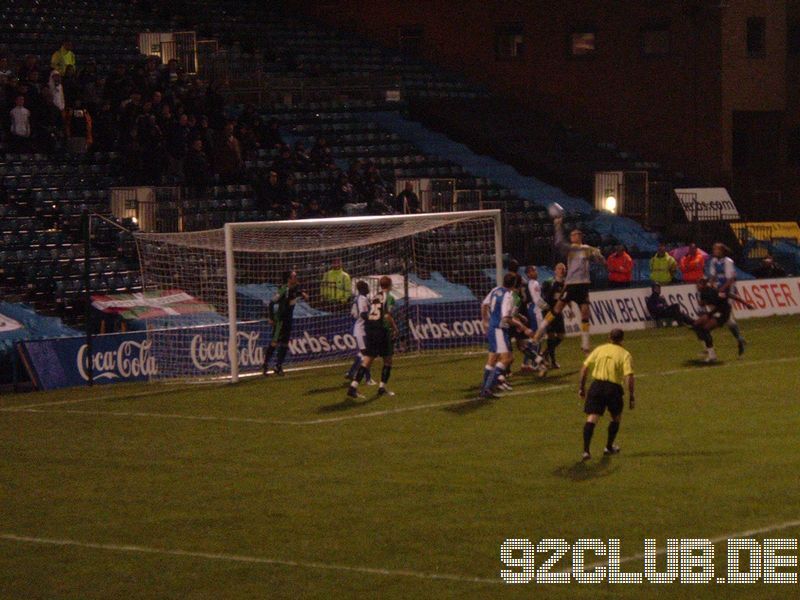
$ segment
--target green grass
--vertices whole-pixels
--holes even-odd
[[[615,458],[580,464],[582,404],[576,393],[580,352],[573,338],[560,349],[562,369],[542,380],[516,374],[514,394],[490,403],[469,402],[482,370],[483,356],[431,355],[399,359],[391,379],[396,398],[370,398],[356,405],[344,402],[342,367],[290,372],[284,379],[249,379],[238,385],[130,385],[0,397],[0,598],[307,598],[370,597],[390,598],[587,597],[787,597],[793,592],[782,586],[584,586],[506,585],[468,579],[500,580],[499,546],[507,538],[621,538],[623,556],[641,552],[645,537],[714,537],[800,519],[799,493],[800,317],[742,321],[750,345],[743,359],[736,360],[734,341],[726,330],[716,331],[719,366],[692,364],[700,345],[688,329],[661,329],[630,333],[625,345],[633,352],[637,376],[637,409],[625,413],[619,440],[624,452]],[[272,559],[282,564],[11,540],[9,534],[34,538]],[[594,455],[601,455],[607,417],[594,435]],[[450,581],[416,577],[399,571],[458,576]],[[758,537],[800,537],[800,527]],[[321,568],[329,565],[389,571],[384,573]],[[641,561],[624,565],[626,570],[641,569]]]

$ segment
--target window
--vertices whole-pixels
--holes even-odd
[[[594,54],[596,50],[596,33],[593,31],[585,31],[573,32],[570,37],[570,54],[575,57],[586,56],[590,56]]]
[[[518,59],[522,58],[524,50],[524,26],[520,23],[512,23],[502,25],[497,27],[495,35],[495,51],[497,59]]]
[[[800,22],[791,22],[788,24],[787,35],[787,53],[791,56],[796,56],[800,55]]]
[[[765,19],[761,17],[752,17],[747,19],[747,29],[746,36],[747,56],[750,58],[763,58],[765,55],[765,50],[766,46],[765,42],[766,24]]]
[[[790,164],[796,166],[800,166],[800,127],[795,127],[789,130],[787,144],[787,158]]]
[[[424,34],[424,30],[422,26],[418,25],[403,26],[398,29],[399,39],[399,48],[403,57],[411,59],[419,57],[422,49]]]
[[[642,30],[642,51],[645,56],[664,56],[669,54],[671,50],[671,45],[669,25],[665,24],[658,24],[646,28]]]

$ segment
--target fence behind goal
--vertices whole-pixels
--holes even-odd
[[[172,315],[154,323],[148,333],[148,341],[159,365],[158,378],[238,377],[239,373],[260,372],[265,349],[274,331],[266,319],[267,305],[285,282],[288,273],[295,271],[308,299],[296,302],[287,359],[288,366],[345,360],[357,352],[351,311],[356,281],[363,280],[376,292],[380,276],[390,276],[397,305],[394,317],[401,333],[395,343],[396,352],[461,349],[480,344],[486,336],[480,317],[480,301],[496,284],[501,271],[500,211],[473,211],[446,213],[226,224],[222,229],[188,233],[138,234],[145,290],[181,290],[197,300],[198,311]],[[339,260],[349,280],[331,267]]]

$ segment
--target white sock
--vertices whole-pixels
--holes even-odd
[[[589,350],[590,348],[590,336],[589,332],[581,332],[581,346],[582,350]]]

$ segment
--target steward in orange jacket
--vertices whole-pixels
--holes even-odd
[[[608,272],[608,278],[610,287],[628,287],[632,279],[633,261],[629,254],[626,252],[624,247],[620,245],[616,247],[615,252],[608,256],[606,264]]]
[[[687,254],[681,258],[679,266],[682,274],[683,281],[687,283],[696,283],[699,278],[704,277],[705,262],[705,258],[698,250],[695,244],[690,244],[689,250]]]

